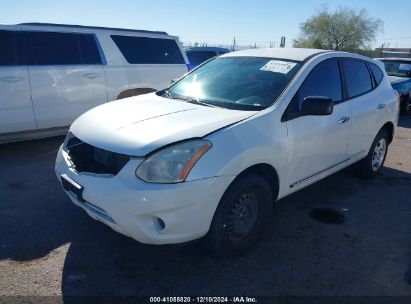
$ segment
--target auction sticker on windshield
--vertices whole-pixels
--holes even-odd
[[[271,60],[265,64],[260,70],[265,71],[275,72],[277,73],[288,74],[288,73],[296,64],[297,63],[283,61],[279,60]]]

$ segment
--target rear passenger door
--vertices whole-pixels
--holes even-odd
[[[105,77],[103,67],[103,60],[94,35],[85,33],[54,32],[38,31],[26,31],[31,44],[32,56],[32,63],[29,68],[33,106],[36,119],[39,129],[68,126],[79,116],[86,111],[107,101],[107,94]]]
[[[27,65],[27,41],[20,30],[14,27],[10,27],[0,26],[0,134],[4,133],[24,131],[36,129],[36,125],[35,121],[30,93],[30,86]]]
[[[341,60],[346,87],[346,97],[352,113],[351,116],[352,124],[348,149],[349,156],[354,158],[363,156],[367,154],[378,131],[378,113],[382,109],[380,97],[372,92],[373,88],[373,80],[366,62],[361,60],[345,58]]]

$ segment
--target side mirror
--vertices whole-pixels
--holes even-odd
[[[305,98],[304,97],[304,101],[301,107],[300,114],[301,115],[329,115],[333,113],[333,109],[334,103],[333,99],[328,97],[322,96],[309,96]]]

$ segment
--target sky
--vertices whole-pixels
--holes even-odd
[[[381,19],[384,24],[384,32],[378,33],[375,46],[389,43],[391,47],[406,47],[411,48],[411,29],[409,25],[411,18],[411,0],[405,0],[299,0],[205,0],[201,1],[193,0],[114,0],[73,0],[69,1],[61,0],[0,0],[0,24],[13,24],[25,22],[44,22],[101,26],[165,31],[172,35],[179,36],[181,41],[187,44],[197,42],[201,43],[206,42],[210,45],[230,45],[235,37],[239,45],[256,45],[260,47],[267,47],[272,41],[277,47],[282,36],[286,37],[287,47],[299,35],[299,24],[317,12],[323,5],[327,5],[331,11],[341,6],[346,6],[357,9],[366,9],[371,17]]]

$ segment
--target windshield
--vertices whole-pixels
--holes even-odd
[[[397,61],[383,61],[385,68],[386,71],[389,76],[407,77],[411,77],[411,62]]]
[[[167,92],[168,97],[182,99],[188,101],[195,101],[198,103],[211,105],[233,109],[248,110],[260,110],[269,106],[275,101],[301,66],[302,63],[280,59],[252,57],[227,57],[214,59],[190,73],[182,79],[169,88]]]

